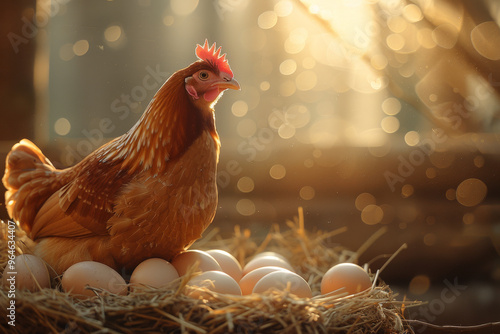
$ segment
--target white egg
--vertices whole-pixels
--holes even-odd
[[[279,257],[271,255],[265,255],[267,256],[256,257],[251,260],[244,266],[243,271],[243,275],[245,275],[251,271],[261,267],[272,266],[281,267],[293,272],[295,271],[290,264],[285,260]]]
[[[288,271],[273,271],[263,277],[258,281],[253,289],[253,293],[263,293],[271,289],[276,289],[284,291],[286,290],[300,298],[312,298],[312,292],[309,285],[302,277],[295,273]]]
[[[274,271],[288,271],[287,269],[279,267],[271,266],[267,266],[265,267],[261,267],[254,270],[250,272],[243,276],[239,282],[240,287],[243,295],[248,295],[252,293],[254,287],[259,280],[266,275]]]
[[[93,261],[83,261],[70,266],[64,273],[61,281],[64,291],[81,298],[95,296],[95,293],[86,287],[99,288],[110,292],[114,294],[125,295],[127,294],[127,284],[121,275],[116,271],[105,264]]]
[[[282,255],[276,252],[272,251],[264,251],[266,252],[257,253],[252,259],[252,260],[255,259],[262,257],[268,256],[272,256],[277,257],[287,262],[289,261]]]
[[[352,263],[340,263],[330,268],[324,275],[321,282],[321,293],[326,294],[337,290],[339,294],[342,293],[354,294],[365,290],[371,287],[372,283],[368,274],[364,269],[357,265]]]
[[[237,281],[239,281],[243,275],[242,272],[243,271],[241,266],[237,259],[231,254],[223,250],[215,249],[213,250],[208,250],[207,253],[215,258],[221,267],[222,271],[226,273],[230,276]]]
[[[188,250],[181,253],[172,259],[171,263],[177,271],[180,277],[185,275],[192,266],[197,266],[197,271],[202,271],[202,272],[215,270],[222,271],[221,267],[215,259],[210,255],[206,252],[198,250]]]
[[[131,276],[130,281],[131,285],[134,286],[143,285],[150,286],[155,288],[159,288],[166,285],[170,283],[179,277],[179,276],[174,266],[169,262],[163,259],[159,258],[150,258],[140,263],[134,270]]]
[[[241,296],[241,290],[238,284],[232,277],[225,273],[221,271],[208,271],[200,274],[191,279],[187,284],[188,288],[187,290],[189,295],[194,298],[209,298],[209,295],[198,290],[194,289],[189,289],[189,286],[203,287],[215,292],[222,294],[239,295]]]
[[[50,277],[49,272],[45,263],[42,259],[36,256],[28,254],[24,254],[16,256],[13,262],[8,262],[3,272],[2,280],[3,282],[3,286],[9,289],[26,290],[33,292],[37,291],[41,288],[50,288]]]

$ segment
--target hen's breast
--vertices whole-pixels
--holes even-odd
[[[111,236],[111,243],[113,257],[123,267],[132,268],[146,258],[159,257],[169,259],[187,247],[198,238],[211,222],[215,214],[217,203],[216,168],[218,157],[218,145],[208,132],[203,132],[201,136],[193,142],[184,155],[174,161],[167,162],[163,173],[154,174],[147,171],[136,176],[124,189],[119,195],[115,205],[115,215],[108,221],[108,229]]]

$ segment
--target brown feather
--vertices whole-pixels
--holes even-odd
[[[209,133],[205,131],[192,145],[185,154],[174,163],[169,163],[162,177],[151,177],[145,174],[140,174],[129,183],[125,187],[115,206],[115,214],[108,222],[109,233],[112,237],[111,242],[115,246],[113,250],[114,258],[119,260],[120,265],[131,268],[136,265],[142,254],[146,254],[150,257],[156,256],[168,259],[187,247],[195,240],[200,237],[203,231],[213,219],[217,203],[216,174],[216,160],[218,149]]]

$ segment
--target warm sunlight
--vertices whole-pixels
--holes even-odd
[[[455,332],[495,331],[499,327],[500,289],[500,6],[498,0],[27,0],[0,2],[0,168],[3,186],[0,196],[0,306],[10,312],[0,318],[0,327],[15,324],[19,332],[88,333],[92,332],[301,333],[419,333],[431,329]],[[274,261],[256,274],[253,287],[242,287],[249,263],[270,252]],[[268,267],[289,271],[282,286]],[[160,274],[136,272],[151,265],[161,267]],[[41,265],[23,277],[16,271],[29,265]],[[359,280],[336,276],[337,270],[351,272]],[[182,254],[196,254],[187,262],[173,261]],[[272,287],[253,289],[267,276]],[[237,272],[230,275],[224,257]],[[70,278],[85,278],[79,284]],[[221,289],[232,286],[228,295]]]

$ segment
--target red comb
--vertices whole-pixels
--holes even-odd
[[[233,76],[233,73],[226,59],[225,58],[226,54],[220,55],[221,47],[216,50],[216,43],[213,43],[209,49],[208,40],[206,39],[203,47],[198,44],[196,48],[196,54],[199,59],[206,61],[212,64],[217,67],[219,71],[227,73]]]

